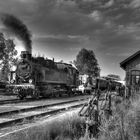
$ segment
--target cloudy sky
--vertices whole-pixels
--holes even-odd
[[[34,54],[40,54],[50,58],[54,57],[56,61],[63,60],[66,62],[73,61],[81,48],[92,49],[95,53],[101,68],[101,74],[106,75],[112,73],[117,74],[124,78],[124,71],[120,68],[119,63],[140,49],[140,0],[0,0],[0,12],[5,13],[9,13],[15,15],[25,23],[32,34],[32,46]]]

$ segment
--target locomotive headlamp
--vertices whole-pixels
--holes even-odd
[[[13,78],[10,82],[10,83],[14,83],[15,81]]]
[[[29,80],[30,85],[33,81],[32,79],[29,79]]]

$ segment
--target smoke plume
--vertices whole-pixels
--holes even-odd
[[[12,15],[8,14],[2,14],[1,20],[5,27],[9,29],[7,30],[9,30],[18,38],[23,41],[25,46],[27,50],[31,52],[32,48],[32,44],[30,31],[28,29],[24,23],[19,19]]]

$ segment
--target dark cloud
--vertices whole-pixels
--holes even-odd
[[[102,44],[105,44],[103,45],[107,47],[107,48],[119,46],[121,47],[124,46],[122,47],[127,47],[127,46],[130,42],[134,42],[135,40],[133,36],[133,35],[125,33],[119,33],[119,31],[117,30],[113,30],[113,29],[109,31],[106,31],[108,30],[102,32],[98,34],[98,38],[99,38]]]
[[[94,20],[95,19],[89,16],[91,15],[84,15],[80,13],[76,13],[64,11],[59,9],[55,9],[55,10],[50,13],[49,13],[44,16],[38,17],[34,19],[29,23],[32,24],[32,28],[35,30],[40,31],[43,33],[56,34],[76,35],[81,35],[85,34],[89,35],[96,31],[97,29],[101,29],[105,27],[102,26],[104,26],[102,22],[98,22]]]
[[[70,55],[75,54],[79,51],[80,47],[83,48],[83,47],[95,50],[100,62],[103,67],[107,70],[107,66],[111,67],[114,63],[113,60],[118,63],[122,60],[126,58],[130,53],[138,50],[140,42],[140,32],[139,28],[140,24],[140,17],[139,19],[140,11],[140,4],[139,0],[7,0],[3,1],[0,1],[1,9],[0,7],[0,12],[7,12],[21,18],[31,31],[33,35],[33,49],[39,49],[48,52],[52,52],[56,50],[59,54],[55,52],[55,56],[64,55],[61,52],[70,50]],[[114,57],[111,54],[119,54],[120,57]],[[104,62],[107,65],[105,67]]]
[[[55,47],[53,46],[61,48],[64,47],[70,47],[74,45],[76,46],[77,45],[84,43],[86,41],[88,41],[88,38],[84,36],[63,36],[59,35],[61,36],[57,35],[59,36],[52,36],[38,37],[34,39],[34,41],[45,44],[49,45]]]

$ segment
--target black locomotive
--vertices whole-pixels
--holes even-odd
[[[32,57],[30,53],[28,51],[24,51],[22,52],[21,53],[21,58],[18,63],[16,69],[16,71],[11,71],[9,79],[10,83],[7,86],[8,89],[19,96],[20,99],[22,99],[29,95],[34,98],[37,98],[41,96],[61,96],[64,92],[68,94],[71,94],[78,85],[78,76],[79,74],[77,69],[75,68],[70,64],[54,62],[53,60],[46,59],[43,57],[35,57],[37,58]]]

